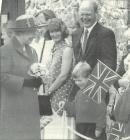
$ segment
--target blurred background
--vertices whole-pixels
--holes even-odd
[[[83,0],[2,0],[1,9],[1,14],[0,12],[1,18],[0,20],[1,24],[1,25],[7,21],[11,19],[14,19],[20,15],[25,13],[30,15],[31,14],[32,15],[44,9],[50,9],[54,11],[56,13],[57,17],[62,18],[63,22],[64,20],[68,28],[74,28],[75,25],[77,20],[78,20],[78,10],[80,3]],[[126,46],[128,45],[128,41],[124,35],[123,33],[130,27],[130,0],[99,0],[100,7],[99,10],[99,21],[106,26],[112,28],[115,33],[116,37],[118,54],[118,62],[120,62],[120,60],[125,53],[126,51]],[[1,46],[2,44],[2,38],[1,40]]]

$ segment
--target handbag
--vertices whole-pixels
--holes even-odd
[[[39,105],[40,116],[41,115],[48,115],[46,116],[51,115],[52,115],[52,112],[50,100],[50,96],[48,95],[38,95]]]
[[[50,95],[38,95],[39,107],[40,115],[48,115],[46,116],[51,115],[52,115],[52,111],[50,99]],[[42,61],[42,57],[44,50],[46,40],[44,40],[43,46],[40,58],[40,63]],[[45,94],[45,88],[43,83],[43,91]]]

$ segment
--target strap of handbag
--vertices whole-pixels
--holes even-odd
[[[44,49],[45,49],[46,39],[44,38],[43,46],[42,49],[39,62],[41,63],[42,61]],[[45,94],[45,85],[43,83],[43,91]]]

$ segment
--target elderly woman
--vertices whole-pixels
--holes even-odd
[[[27,18],[26,16],[26,18],[15,21],[11,24],[9,24],[7,28],[13,30],[15,35],[14,36],[5,46],[0,48],[0,55],[1,61],[0,65],[1,69],[1,78],[0,82],[1,86],[0,87],[1,92],[0,121],[0,140],[11,140],[9,139],[16,140],[40,140],[40,118],[39,111],[38,98],[36,92],[33,88],[38,88],[41,84],[41,79],[37,78],[33,78],[27,74],[30,67],[33,63],[37,62],[37,56],[35,51],[28,45],[33,38],[36,31],[33,20],[32,18]]]

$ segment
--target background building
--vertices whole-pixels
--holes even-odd
[[[2,0],[2,7],[1,11],[2,15],[7,15],[8,17],[8,19],[16,19],[16,17],[20,15],[25,13],[25,0]]]

